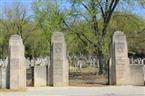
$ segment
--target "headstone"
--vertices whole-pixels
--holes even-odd
[[[66,46],[64,36],[64,34],[60,32],[55,32],[52,34],[51,45],[51,56],[50,71],[50,85],[57,86],[67,86],[68,84],[68,64],[66,56]]]
[[[130,71],[131,77],[130,75],[131,80],[130,78],[131,85],[144,85],[144,65],[142,64],[130,64]]]
[[[124,33],[119,31],[115,32],[113,36],[111,45],[110,46],[110,58],[109,73],[109,84],[114,85],[127,85],[129,84],[130,76],[130,72],[129,68],[130,69],[129,65],[128,52],[126,37]]]
[[[47,85],[47,73],[46,66],[34,66],[33,70],[32,74],[33,72],[33,78],[32,76],[33,80],[32,83],[33,81],[33,86],[36,87],[43,87]]]
[[[24,47],[21,37],[18,35],[12,35],[9,41],[9,60],[8,69],[8,73],[7,77],[8,77],[7,87],[10,89],[22,90],[26,88],[26,67],[25,63],[24,50],[25,50]]]

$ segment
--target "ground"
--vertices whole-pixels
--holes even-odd
[[[103,86],[107,86],[108,82],[108,77],[104,75],[99,76],[99,74],[98,76],[96,71],[98,70],[95,68],[89,67],[80,69],[72,67],[70,67],[69,70],[69,85],[71,86],[86,87],[94,87]],[[27,86],[32,86],[32,76],[31,72],[32,73],[30,69],[28,70],[27,71]]]
[[[69,78],[69,86],[65,87],[31,87],[27,87],[27,89],[22,91],[12,90],[0,90],[0,96],[145,96],[145,86],[111,86],[107,85],[107,76],[101,75],[103,76],[98,76],[96,73],[96,69],[92,68],[84,68],[80,70],[79,69],[71,68],[70,67]],[[30,86],[31,85],[31,81],[29,81]],[[31,75],[27,76],[30,77]]]
[[[96,74],[98,73],[96,73],[97,69],[95,68],[90,68],[92,67],[85,68],[79,69],[81,70],[71,67],[70,66],[69,79],[69,84],[70,86],[74,86],[89,87],[94,87],[103,86],[107,86],[108,82],[107,76],[103,75],[100,76]]]
[[[38,87],[40,88],[34,87],[36,88],[32,87],[28,87],[26,91],[25,91],[19,92],[21,91],[15,92],[0,92],[0,96],[145,96],[145,87],[141,86],[140,87],[134,86],[108,86],[106,87]]]

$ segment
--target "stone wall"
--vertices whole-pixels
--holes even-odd
[[[47,84],[47,67],[45,66],[34,66],[33,69],[33,78],[32,76],[33,80],[32,83],[33,81],[33,86],[36,87],[40,87],[48,85]]]
[[[0,88],[6,88],[6,67],[2,66],[0,66]]]
[[[144,65],[140,64],[130,64],[130,79],[131,85],[144,85]]]

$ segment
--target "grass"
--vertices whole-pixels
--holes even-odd
[[[91,87],[100,86],[106,86],[108,82],[107,76],[102,75],[100,76],[95,73],[97,73],[97,69],[95,68],[93,68],[89,67],[80,69],[72,67],[70,67],[69,72],[69,85],[72,86],[80,86],[85,87],[89,87],[93,86]],[[32,72],[31,70],[27,70],[27,86],[32,86]]]
[[[70,86],[78,86],[89,87],[102,86],[106,86],[108,82],[107,76],[102,75],[100,76],[96,74],[97,69],[96,68],[92,68],[88,67],[89,68],[83,68],[79,70],[80,69],[76,69],[72,67],[70,69],[69,76],[69,80]]]

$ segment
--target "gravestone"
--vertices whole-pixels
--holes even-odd
[[[21,37],[18,35],[12,35],[9,41],[9,58],[8,69],[8,73],[7,78],[8,78],[7,86],[10,90],[11,89],[21,90],[26,88],[26,67],[25,63],[24,50],[25,50],[24,47]]]
[[[113,36],[112,41],[110,47],[110,58],[109,73],[109,84],[114,85],[128,85],[130,80],[130,68],[129,66],[128,51],[126,37],[124,33],[119,31],[118,31],[114,33]]]
[[[42,87],[47,85],[47,73],[46,66],[34,66],[33,69],[33,79],[32,83],[33,81],[33,86],[38,87]]]
[[[66,46],[64,36],[64,34],[60,32],[55,32],[52,34],[51,45],[51,58],[50,69],[49,67],[50,71],[49,70],[50,74],[50,85],[57,86],[67,86],[68,84],[68,63],[66,57]]]

